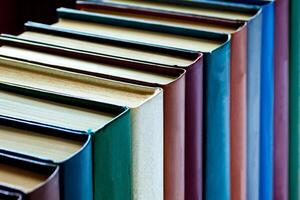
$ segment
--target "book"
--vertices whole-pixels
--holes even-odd
[[[274,176],[273,197],[277,200],[281,199],[283,200],[287,200],[289,196],[288,190],[289,184],[288,182],[289,178],[288,176],[289,172],[288,168],[289,158],[288,153],[289,155],[289,0],[278,0],[274,5],[275,24],[274,35]]]
[[[59,177],[59,167],[55,165],[48,163],[43,162],[25,157],[21,157],[17,155],[11,154],[13,155],[7,154],[1,150],[0,155],[0,199],[7,200],[21,200],[25,199],[40,200],[60,200]],[[5,130],[1,124],[1,133]]]
[[[132,3],[129,5],[125,5],[122,0],[119,4],[108,1],[96,2],[77,1],[77,7],[82,10],[121,17],[128,19],[132,19],[172,26],[188,28],[199,30],[206,30],[224,33],[231,34],[231,98],[231,107],[231,183],[235,193],[242,193],[237,191],[237,187],[242,191],[246,191],[246,145],[246,140],[247,136],[246,129],[246,115],[247,105],[246,101],[247,61],[247,28],[245,22],[208,17],[199,15],[189,15],[189,13],[173,12],[166,12],[158,7],[166,4],[156,2],[158,9],[150,8],[143,6],[148,2],[134,1],[124,1]],[[191,199],[199,199],[202,195],[198,185],[194,183],[198,172],[191,173],[190,161],[186,166],[186,198]],[[184,10],[184,5],[171,4],[183,10]],[[188,151],[185,155],[193,155],[193,151]],[[192,166],[199,169],[197,165]],[[150,5],[154,4],[152,1]]]
[[[131,195],[131,173],[127,173],[131,171],[131,146],[130,117],[128,109],[122,107],[88,101],[62,96],[55,95],[22,88],[13,88],[6,85],[1,85],[2,90],[0,92],[1,99],[0,101],[2,106],[0,110],[2,115],[17,119],[21,119],[32,122],[49,125],[62,129],[75,130],[80,133],[92,135],[93,154],[86,157],[93,159],[93,173],[91,175],[94,179],[94,188],[100,192],[102,198],[110,198],[113,193],[114,196],[121,195],[129,198]],[[82,187],[82,182],[93,182],[92,178],[88,176],[88,172],[83,168],[85,175],[81,177],[81,180],[72,185],[77,189],[77,193],[70,191],[74,188],[63,187],[69,189],[64,194],[72,193],[79,199],[90,199],[93,194],[93,184],[86,184],[88,188]],[[66,195],[62,198],[68,199],[75,197]],[[80,162],[84,162],[77,159],[73,163]],[[110,182],[112,178],[115,182]],[[90,178],[85,180],[83,177]],[[105,159],[105,164],[102,163]],[[63,155],[63,152],[59,155]]]
[[[290,3],[290,64],[289,68],[290,72],[289,89],[289,126],[289,146],[289,199],[300,199],[300,193],[299,189],[300,185],[300,169],[299,165],[300,159],[300,155],[299,151],[300,147],[299,145],[300,135],[299,137],[300,129],[299,125],[300,123],[300,97],[299,93],[300,87],[299,73],[300,69],[300,60],[299,56],[300,52],[300,45],[299,34],[300,34],[299,13],[300,1],[291,0]]]
[[[135,189],[141,189],[134,186],[143,187],[145,193],[157,192],[157,198],[161,198],[160,196],[163,186],[163,101],[162,90],[158,88],[142,86],[104,79],[93,76],[70,72],[64,70],[51,68],[27,62],[10,59],[2,57],[0,60],[1,66],[1,83],[6,85],[17,86],[23,88],[29,88],[41,91],[79,98],[96,102],[101,102],[121,106],[126,106],[131,108],[131,126],[132,132],[131,136],[132,156],[132,194]],[[106,188],[102,187],[94,191],[94,198],[99,199],[103,193],[103,190],[108,191]],[[114,193],[110,195],[117,195],[121,194],[123,199],[131,199],[131,196],[124,196],[123,193]]]
[[[123,59],[153,64],[165,67],[181,68],[186,70],[185,79],[185,136],[184,140],[185,144],[185,163],[194,163],[192,168],[187,169],[187,165],[185,166],[186,170],[195,171],[191,176],[202,177],[202,144],[203,128],[202,124],[203,118],[202,114],[203,112],[202,104],[203,98],[203,76],[203,55],[198,53],[158,47],[153,47],[145,45],[141,45],[134,43],[115,40],[111,40],[103,38],[98,39],[86,35],[85,37],[74,32],[66,32],[57,28],[54,28],[48,25],[35,23],[28,23],[25,25],[27,31],[16,37],[5,35],[6,44],[10,40],[23,39],[22,45],[26,42],[33,42],[42,43],[48,46],[50,45],[67,49],[72,50],[73,53],[75,49],[82,51],[90,52]],[[13,45],[18,45],[15,41]],[[31,48],[34,48],[31,43]],[[40,45],[34,44],[37,46],[42,46]],[[65,50],[63,54],[66,54]]]
[[[82,35],[88,35],[96,37],[107,37],[108,34],[110,39],[117,39],[152,46],[160,46],[172,49],[179,49],[200,52],[203,50],[204,54],[204,61],[211,64],[214,63],[210,57],[218,56],[221,55],[227,58],[226,63],[222,63],[226,69],[229,68],[229,54],[225,53],[229,50],[228,36],[224,34],[218,34],[214,33],[208,34],[204,32],[173,27],[168,27],[160,25],[154,25],[149,23],[137,22],[133,20],[127,20],[105,16],[105,17],[90,13],[66,9],[60,9],[59,12],[61,19],[59,23],[51,25],[52,27],[65,29],[67,31],[81,30]],[[226,94],[215,92],[214,84],[210,83],[207,90],[211,95],[220,94],[220,100],[215,99],[220,104],[221,108],[219,109],[214,106],[217,104],[211,105],[210,109],[221,111],[223,116],[214,117],[220,120],[220,127],[228,123],[229,123],[229,113],[223,111],[227,108],[229,109],[227,95],[228,90],[226,88]],[[165,198],[172,198],[172,195],[176,195],[173,191],[180,191],[180,198],[183,198],[184,194],[183,187],[178,186],[174,190],[176,182],[165,178],[166,185],[172,185],[173,189],[168,189],[169,187],[165,185],[165,189],[171,192],[165,193]],[[220,159],[220,164],[227,166],[228,167],[222,167],[224,174],[218,177],[225,182],[228,180],[224,170],[230,169],[226,161],[229,157],[227,154],[230,150],[221,150],[218,155],[219,157],[223,152],[224,158]],[[101,32],[100,36],[93,32],[91,27],[101,27]],[[229,125],[224,130],[224,137],[229,139],[229,134],[225,134],[229,132]],[[220,149],[229,148],[229,144],[224,140],[225,144],[219,145]],[[225,81],[229,80],[229,71],[221,71],[224,73]],[[208,139],[212,143],[219,143],[221,140],[214,141],[209,136]],[[205,129],[214,132],[215,125],[209,124],[213,127]],[[212,162],[205,162],[215,166],[220,166],[213,163],[217,160],[212,159]],[[221,171],[207,166],[207,169],[221,172]],[[210,111],[206,112],[209,116],[215,112]],[[91,21],[101,23],[101,26],[97,26],[97,23],[93,23]],[[222,100],[223,94],[226,96],[226,101]],[[223,86],[229,89],[229,83]],[[174,38],[176,32],[180,35]],[[212,78],[207,80],[220,80]],[[213,69],[213,67],[206,67],[209,69]],[[213,137],[212,134],[206,134]],[[211,175],[214,173],[205,173]],[[209,148],[213,146],[207,145]],[[210,153],[214,151],[206,151]],[[206,72],[209,74],[212,72]],[[174,176],[169,178],[175,178]],[[149,41],[144,41],[145,39]]]

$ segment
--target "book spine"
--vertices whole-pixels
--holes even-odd
[[[51,178],[49,178],[45,184],[40,187],[37,188],[33,191],[26,195],[27,197],[24,199],[37,200],[60,200],[60,182],[59,184],[60,179],[59,174],[60,173],[59,168],[52,174]]]
[[[262,22],[262,14],[258,14],[253,20],[250,20],[247,26],[248,28],[248,57],[247,80],[247,199],[255,200],[259,200],[259,168],[260,131],[260,100],[261,94],[260,90],[261,80],[261,58]]]
[[[132,196],[132,167],[131,163],[132,159],[131,154],[131,116],[129,111],[126,112],[100,130],[93,134],[93,138],[94,172],[94,199],[108,199],[115,200],[119,199],[130,200]]]
[[[289,125],[288,126],[289,121],[288,112],[289,100],[288,96],[289,90],[289,78],[288,74],[289,70],[289,6],[289,0],[278,0],[275,4],[275,44],[274,65],[275,90],[274,115],[274,186],[273,191],[275,200],[288,200],[288,163]]]
[[[274,50],[274,3],[272,2],[262,7],[263,23],[262,29],[263,31],[262,40],[261,81],[261,122],[260,126],[261,130],[260,135],[260,183],[260,199],[269,200],[273,200],[273,158],[274,132],[273,128],[274,112]]]
[[[185,76],[182,77],[170,84],[163,87],[164,91],[164,199],[169,200],[184,200],[184,174],[185,150],[184,152],[185,144]]]
[[[60,183],[61,199],[68,200],[93,200],[93,183],[92,150],[92,143],[89,139],[89,142],[74,156],[68,160],[60,164]]]
[[[246,125],[247,121],[246,117],[247,111],[247,91],[246,93],[247,85],[247,30],[245,26],[239,31],[233,34],[232,33],[231,48],[231,60],[230,95],[230,130],[231,128],[230,137],[230,147],[231,189],[231,200],[246,200],[246,174],[247,144],[246,140],[247,138]]]
[[[224,46],[209,54],[205,54],[204,61],[204,72],[205,76],[204,85],[204,111],[205,115],[204,120],[204,140],[205,148],[204,146],[205,156],[204,176],[205,184],[205,199],[220,200],[230,200],[230,112],[230,43],[226,43]]]
[[[186,100],[185,135],[185,199],[194,200],[201,200],[203,197],[202,191],[203,193],[203,57],[197,61],[193,65],[187,68],[186,77]]]
[[[133,199],[148,199],[163,200],[164,188],[163,184],[164,156],[163,144],[164,140],[163,129],[164,125],[163,118],[163,95],[162,92],[150,99],[142,105],[140,107],[132,109],[132,152],[133,160],[132,158],[133,188]]]
[[[290,114],[289,129],[290,140],[289,157],[289,200],[296,200],[300,199],[300,152],[300,92],[300,74],[300,37],[299,39],[300,31],[300,2],[297,0],[291,0],[290,11],[291,22],[290,37],[291,52],[290,55],[290,91],[290,100],[289,102],[290,106],[289,110]]]

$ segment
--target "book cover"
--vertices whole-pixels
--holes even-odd
[[[0,198],[7,200],[21,200],[25,199],[36,200],[59,200],[60,198],[59,171],[59,167],[52,164],[30,159],[26,157],[22,157],[12,154],[6,154],[4,151],[0,150],[0,166],[1,170],[0,183]]]
[[[63,24],[51,25],[55,27],[63,27],[70,30],[75,19],[82,21],[82,25],[86,23],[86,33],[96,36],[90,28],[89,25],[96,22],[100,24],[111,24],[115,30],[119,28],[129,30],[129,32],[117,32],[125,35],[118,36],[113,32],[107,32],[110,36],[115,38],[124,39],[135,42],[150,45],[159,45],[165,47],[183,49],[188,50],[192,50],[200,52],[201,46],[195,45],[194,41],[188,45],[184,44],[199,38],[212,40],[217,40],[217,46],[211,49],[211,46],[203,46],[204,60],[204,68],[206,65],[208,69],[204,69],[205,73],[212,76],[218,76],[218,78],[206,78],[204,93],[214,99],[213,101],[208,101],[204,100],[204,102],[209,102],[209,104],[204,106],[206,110],[204,121],[208,123],[205,125],[205,130],[212,131],[211,134],[206,134],[205,139],[208,148],[213,148],[214,150],[210,151],[206,149],[205,152],[211,155],[207,157],[205,170],[213,170],[215,173],[205,173],[209,178],[209,182],[212,186],[206,188],[214,188],[216,187],[214,183],[216,177],[222,183],[221,190],[226,190],[229,185],[229,172],[227,173],[229,169],[229,111],[225,110],[229,108],[229,46],[228,35],[222,34],[203,32],[200,31],[163,25],[131,20],[125,20],[117,17],[107,16],[79,11],[63,9],[59,9],[59,14],[62,20]],[[179,35],[179,39],[184,39],[184,37],[194,38],[193,39],[185,40],[185,43],[175,42],[170,45],[168,41],[173,39],[170,34],[175,36],[175,32]],[[219,158],[222,154],[222,159],[215,160],[211,154],[215,150],[216,143],[221,148],[217,150]],[[216,130],[216,126],[207,118],[221,120],[217,123],[220,123],[220,127],[224,125],[225,129],[221,129]],[[221,88],[215,84],[211,83],[217,80],[222,82],[222,86],[226,88],[222,93],[215,92]],[[221,56],[219,57],[225,57],[226,62],[221,64],[212,58]],[[165,197],[173,199],[171,195],[176,195],[175,191],[179,190],[172,189],[173,193],[165,193]],[[220,144],[220,140],[213,136],[218,133],[225,137]],[[133,37],[133,32],[135,36],[139,33],[143,36],[143,40],[139,37]],[[166,37],[168,33],[168,40],[161,39],[161,36]],[[147,34],[149,36],[153,34],[158,37],[146,37]],[[179,198],[183,198],[184,194],[182,191]],[[219,98],[215,98],[215,94],[220,94]],[[215,114],[219,112],[221,113],[215,116],[210,115]],[[222,72],[224,76],[217,74]],[[108,31],[106,26],[100,26],[103,27]],[[215,175],[221,173],[223,176]],[[63,26],[67,24],[67,28]],[[82,28],[80,32],[84,32]],[[218,103],[220,107],[216,106]],[[209,165],[213,166],[215,167],[209,167]],[[219,77],[222,77],[221,81]]]
[[[105,103],[122,106],[127,106],[131,108],[131,126],[132,132],[131,136],[132,154],[132,194],[136,190],[142,190],[145,194],[149,194],[152,190],[157,199],[162,198],[163,170],[163,98],[161,89],[130,84],[124,82],[114,81],[98,78],[94,76],[87,75],[51,68],[22,61],[3,58],[1,60],[3,68],[1,69],[2,73],[1,82],[2,84],[34,89],[41,91],[75,97],[92,101]],[[131,199],[131,196],[122,196],[122,198]],[[33,82],[31,77],[35,77]]]

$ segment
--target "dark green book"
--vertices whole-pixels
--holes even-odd
[[[290,140],[290,145],[289,152],[290,150],[289,161],[289,200],[296,200],[300,199],[300,152],[300,136],[299,138],[300,132],[300,81],[299,83],[300,75],[300,13],[300,0],[291,0],[290,11],[290,92],[289,90],[290,96],[290,120],[289,118],[290,124],[289,130]]]

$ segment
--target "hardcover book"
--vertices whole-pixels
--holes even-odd
[[[300,2],[296,0],[291,0],[290,13],[291,26],[290,29],[290,69],[290,87],[289,94],[290,98],[289,105],[290,112],[289,129],[290,142],[289,153],[289,200],[295,200],[300,198],[300,165],[299,167],[300,159],[300,97],[300,93],[299,95],[300,87],[300,78],[299,74],[300,70],[300,40],[299,36],[300,32],[300,25],[299,21],[300,13]]]
[[[47,67],[27,62],[10,59],[2,57],[0,60],[1,66],[1,75],[0,79],[2,84],[34,89],[51,93],[62,94],[60,95],[75,97],[96,102],[100,102],[123,106],[127,106],[131,108],[131,126],[132,132],[131,136],[132,154],[132,168],[131,172],[128,168],[121,169],[127,171],[126,175],[117,171],[120,176],[126,176],[132,172],[133,189],[130,194],[127,190],[110,193],[106,186],[95,189],[94,194],[95,199],[101,199],[102,195],[116,195],[116,198],[131,199],[131,195],[135,189],[135,184],[139,187],[146,187],[144,192],[157,191],[157,198],[161,198],[160,196],[162,188],[163,177],[163,98],[161,89],[130,84],[124,82],[112,81],[107,79],[103,79],[88,75],[85,75]],[[128,181],[128,185],[120,185],[124,190],[130,184]],[[103,165],[109,164],[114,161],[108,162],[99,162]],[[114,167],[122,167],[117,159],[118,164]],[[110,183],[115,185],[116,180]],[[110,145],[107,141],[105,144]],[[122,134],[118,130],[117,133]],[[109,139],[103,134],[107,140]],[[125,181],[121,179],[117,181]],[[109,178],[110,182],[113,179]],[[123,153],[126,153],[124,149]]]
[[[47,163],[20,156],[7,154],[1,150],[0,157],[0,199],[7,200],[21,200],[25,199],[36,200],[60,200],[59,177],[59,167],[52,164]],[[1,130],[0,128],[1,135],[5,131],[7,127],[2,125],[2,117],[1,119]]]

